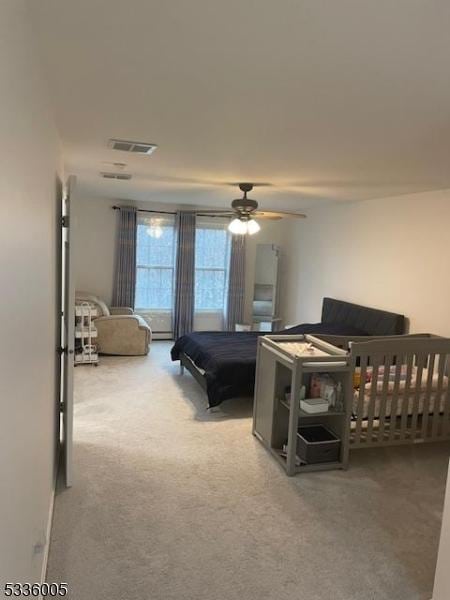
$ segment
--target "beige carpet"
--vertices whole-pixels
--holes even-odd
[[[76,368],[75,449],[75,483],[73,489],[60,491],[57,495],[47,581],[68,581],[71,600],[430,600],[439,534],[449,444],[439,444],[383,450],[353,451],[350,470],[309,474],[288,478],[251,434],[251,406],[248,400],[227,401],[217,413],[207,413],[204,393],[188,373],[181,377],[177,365],[169,361],[169,342],[154,342],[148,358],[102,358],[99,368],[81,367]]]

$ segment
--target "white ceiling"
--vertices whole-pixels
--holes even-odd
[[[89,194],[132,199],[224,206],[238,193],[222,182],[251,181],[272,183],[252,193],[264,208],[304,209],[314,203],[333,200],[355,200],[450,187],[450,2],[444,0],[70,0],[42,0],[30,3],[51,89],[68,172],[77,174],[82,191]],[[110,136],[157,143],[160,147],[151,157],[135,156],[106,148]],[[129,182],[101,180],[99,171],[112,169],[105,162],[124,161],[134,178]]]

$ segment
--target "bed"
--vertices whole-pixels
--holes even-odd
[[[171,351],[172,361],[180,361],[181,371],[186,367],[206,392],[210,407],[217,406],[224,400],[240,396],[252,396],[254,391],[257,345],[258,337],[265,334],[258,332],[194,332],[178,338]],[[331,298],[325,297],[322,306],[321,322],[313,324],[302,324],[277,333],[288,336],[294,334],[311,334],[327,336],[338,336],[342,339],[352,339],[369,336],[386,336],[403,334],[405,329],[405,316],[398,314],[362,306]]]

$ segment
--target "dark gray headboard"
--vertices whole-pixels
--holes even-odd
[[[402,315],[372,308],[362,306],[331,298],[326,297],[323,299],[322,316],[322,323],[335,323],[351,325],[366,332],[370,335],[399,335],[405,333],[405,317]]]

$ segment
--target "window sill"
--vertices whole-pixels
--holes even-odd
[[[138,313],[142,313],[166,315],[171,315],[173,310],[169,309],[162,309],[142,308],[137,307],[133,310]]]
[[[157,309],[145,308],[135,307],[135,312],[140,314],[145,313],[145,314],[166,315],[171,315],[173,311],[170,309]],[[194,315],[199,315],[206,316],[210,315],[215,316],[220,315],[224,315],[224,309],[198,309],[194,311]]]

